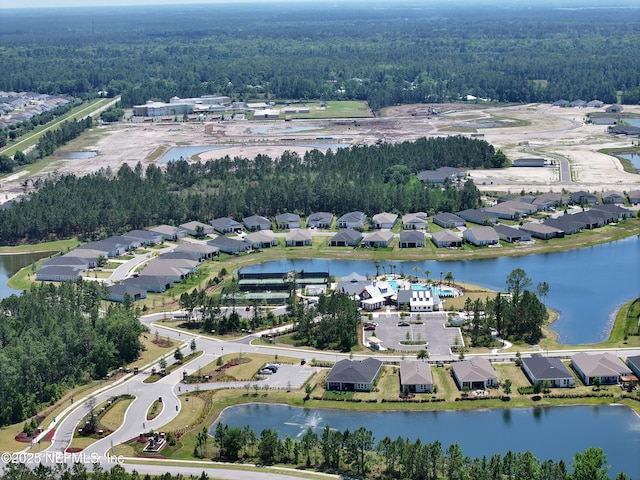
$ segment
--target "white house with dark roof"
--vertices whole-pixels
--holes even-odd
[[[307,219],[307,228],[330,228],[333,221],[334,214],[327,212],[317,212],[310,215]]]
[[[154,231],[137,229],[128,232],[122,235],[123,238],[130,239],[134,239],[135,241],[139,241],[141,245],[151,245],[160,244],[163,239],[163,235],[160,233]]]
[[[519,229],[526,232],[530,233],[532,237],[543,239],[560,238],[564,237],[564,232],[557,228],[538,222],[527,222],[520,226]]]
[[[498,224],[493,227],[499,238],[504,241],[511,243],[515,243],[523,241],[531,241],[531,234],[522,230],[501,224]]]
[[[640,204],[640,190],[632,190],[627,193],[628,198],[630,203],[634,205]]]
[[[457,216],[463,219],[467,222],[474,223],[478,225],[493,225],[497,223],[498,217],[495,215],[480,209],[468,209],[456,213]]]
[[[400,233],[399,238],[399,248],[421,248],[425,246],[425,235],[422,231],[416,230],[409,231]]]
[[[144,268],[141,273],[141,275],[163,277],[171,279],[174,283],[183,281],[196,271],[199,261],[186,259],[174,258],[165,259],[161,256],[150,261]]]
[[[67,266],[48,266],[42,268],[36,272],[36,281],[42,281],[59,282],[74,281],[81,278],[83,270],[81,267]]]
[[[332,246],[342,247],[349,246],[357,246],[362,238],[362,234],[358,231],[353,229],[347,228],[335,234],[331,239],[329,245]]]
[[[355,212],[350,212],[343,215],[338,219],[337,224],[338,228],[349,228],[353,229],[364,228],[367,218],[366,214],[362,212],[358,211],[353,211]]]
[[[148,292],[161,293],[173,287],[175,283],[170,278],[158,276],[140,275],[139,276],[127,278],[122,281],[122,284],[143,289]]]
[[[187,232],[181,228],[169,225],[160,225],[149,229],[151,232],[156,233],[161,235],[163,239],[170,241],[176,241],[184,238],[187,236]]]
[[[538,209],[537,205],[517,200],[509,200],[507,201],[498,203],[495,205],[483,209],[486,213],[496,216],[501,219],[509,219],[511,220],[535,213]]]
[[[377,248],[380,247],[388,247],[394,238],[394,234],[390,231],[377,231],[366,234],[362,240],[362,246],[365,247]]]
[[[219,236],[211,240],[207,241],[207,245],[218,248],[220,252],[231,254],[236,254],[247,251],[249,249],[249,245],[245,242],[241,240],[233,238]]]
[[[616,384],[620,383],[620,377],[630,375],[632,372],[629,366],[625,365],[618,357],[608,352],[592,354],[580,352],[572,356],[572,366],[581,378],[585,385],[593,385],[595,378],[599,378],[601,384]]]
[[[276,225],[278,229],[282,230],[300,228],[301,226],[301,220],[299,215],[292,213],[286,213],[275,216]]]
[[[405,360],[400,363],[400,383],[401,391],[407,390],[412,393],[428,393],[432,391],[433,387],[433,378],[429,362],[413,361]]]
[[[326,389],[332,391],[371,391],[382,370],[382,361],[372,358],[368,358],[364,360],[356,360],[344,359],[336,363],[327,375],[326,380]]]
[[[243,219],[243,223],[247,231],[267,230],[271,230],[272,226],[270,220],[262,216],[258,215],[253,215]]]
[[[310,231],[306,229],[295,229],[286,233],[285,242],[287,247],[293,247],[312,246],[312,236]]]
[[[433,223],[442,227],[443,228],[452,228],[465,226],[465,220],[458,216],[447,212],[437,214],[432,217]]]
[[[467,388],[471,390],[480,389],[485,389],[490,386],[498,385],[498,376],[496,371],[488,360],[480,357],[475,357],[471,359],[459,362],[452,363],[452,370],[453,376],[460,390]]]
[[[219,249],[210,245],[201,243],[184,242],[174,248],[173,252],[193,252],[198,253],[201,261],[207,259],[209,259],[219,254]]]
[[[108,287],[109,291],[109,295],[106,299],[110,301],[123,303],[126,300],[127,296],[133,301],[136,301],[147,298],[147,291],[143,289],[129,285],[123,284],[118,284],[116,285],[112,285]]]
[[[274,232],[270,230],[259,230],[245,235],[244,240],[251,247],[255,249],[265,248],[269,248],[277,245],[277,240],[276,240]]]
[[[570,200],[574,203],[579,205],[588,204],[592,205],[597,204],[597,199],[596,195],[590,193],[585,191],[570,192]]]
[[[590,211],[603,211],[609,213],[613,217],[615,217],[614,220],[628,218],[632,218],[635,216],[635,212],[633,211],[615,204],[604,204],[602,205],[595,205],[591,207]]]
[[[211,224],[214,230],[222,234],[238,232],[242,231],[242,224],[234,220],[227,217],[222,217],[212,220]]]
[[[539,382],[549,382],[552,387],[570,387],[575,385],[575,377],[559,358],[551,357],[545,357],[538,353],[534,353],[529,357],[522,358],[522,366],[523,370],[533,385]]]
[[[180,225],[180,228],[184,230],[188,235],[197,236],[200,228],[203,235],[211,235],[214,231],[213,226],[202,222],[196,221],[192,221]]]
[[[446,229],[438,232],[434,232],[431,236],[432,243],[439,248],[456,248],[462,246],[462,238],[449,229]]]
[[[606,191],[602,193],[602,202],[608,204],[624,204],[626,199],[624,193],[619,191],[615,191]]]
[[[455,181],[462,179],[466,176],[466,172],[464,169],[455,167],[440,167],[435,170],[425,170],[418,173],[417,176],[418,180],[424,182],[441,184],[445,182],[446,180]]]
[[[499,243],[499,236],[493,227],[487,226],[479,226],[477,227],[467,228],[463,233],[463,239],[476,246],[482,246],[495,245]]]
[[[372,219],[376,229],[392,229],[395,225],[398,219],[398,214],[388,213],[384,213],[380,213],[373,216]]]
[[[403,230],[428,230],[428,215],[424,212],[416,212],[414,213],[408,213],[402,216]]]

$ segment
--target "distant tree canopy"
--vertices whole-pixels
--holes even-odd
[[[161,6],[152,10],[132,7],[96,11],[92,9],[57,11],[45,16],[35,12],[6,12],[0,27],[3,43],[0,62],[9,74],[0,78],[0,90],[68,94],[85,99],[105,89],[112,97],[121,93],[124,107],[154,99],[166,101],[173,96],[226,95],[241,101],[254,98],[299,99],[366,99],[374,110],[401,103],[460,101],[469,95],[501,102],[550,102],[563,98],[616,102],[620,91],[624,101],[638,103],[640,58],[637,54],[637,16],[620,14],[621,9],[556,9],[549,5],[512,5],[508,8],[472,5],[417,9],[394,4],[394,9],[366,9],[341,4],[339,11],[321,5],[287,6],[287,11],[261,5]]]
[[[99,315],[100,300],[105,296],[98,282],[81,282],[65,282],[57,286],[53,284],[33,285],[31,290],[19,296],[13,295],[0,301],[0,314],[3,318],[0,324],[0,426],[19,422],[37,413],[42,405],[57,401],[68,388],[94,378],[103,378],[110,369],[135,360],[142,349],[139,338],[144,328],[131,310],[116,306],[110,307],[105,315]]]
[[[412,211],[451,212],[480,206],[480,192],[469,179],[462,187],[448,183],[443,186],[423,185],[415,176],[418,171],[445,166],[488,168],[501,165],[503,155],[483,140],[455,136],[444,138],[420,139],[414,142],[345,148],[323,153],[317,150],[308,151],[303,158],[289,151],[274,159],[262,154],[252,159],[227,157],[202,163],[170,162],[164,173],[157,165],[149,165],[144,172],[140,163],[132,170],[126,163],[114,174],[109,170],[79,178],[68,175],[36,182],[37,191],[28,199],[0,212],[0,237],[6,245],[82,235],[93,237],[162,223],[177,224],[192,220],[207,221],[215,217],[228,216],[239,218],[254,214],[270,216],[285,212],[296,212],[305,215],[318,211],[329,211],[339,215],[357,209],[371,215],[385,211],[404,213]]]

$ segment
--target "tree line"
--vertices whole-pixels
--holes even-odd
[[[152,11],[133,8],[104,11],[56,11],[52,18],[26,12],[6,13],[8,20],[0,25],[3,42],[0,61],[10,74],[0,78],[0,89],[70,95],[81,98],[95,96],[99,90],[121,95],[125,108],[152,99],[165,101],[174,96],[227,95],[236,100],[266,99],[351,99],[368,101],[374,110],[394,104],[429,102],[443,103],[465,99],[467,95],[502,102],[552,102],[559,99],[599,99],[610,104],[617,101],[619,91],[624,102],[635,102],[639,95],[636,18],[632,15],[620,15],[618,9],[554,9],[545,5],[490,9],[471,5],[463,9],[441,4],[438,9],[410,9],[395,4],[393,11],[342,6],[338,16],[333,10],[307,5],[285,10],[231,6],[185,6],[175,7],[165,6]]]
[[[466,330],[474,347],[491,347],[496,342],[491,332],[494,328],[499,337],[513,341],[522,341],[532,345],[537,344],[543,336],[542,329],[548,319],[548,313],[544,304],[540,299],[548,295],[549,287],[546,282],[540,282],[535,291],[528,290],[532,282],[523,269],[514,269],[506,279],[507,294],[499,293],[492,299],[484,301],[480,299],[472,300],[468,297],[465,301],[464,309],[469,321],[466,326]]]
[[[317,150],[308,151],[303,157],[288,151],[274,159],[262,154],[252,159],[241,157],[226,157],[204,163],[170,162],[165,171],[156,165],[130,167],[125,163],[115,173],[108,169],[82,177],[53,175],[34,184],[35,190],[29,197],[0,212],[0,237],[5,245],[81,235],[83,239],[94,239],[132,229],[165,223],[175,225],[194,220],[207,222],[214,218],[227,216],[238,219],[254,214],[270,216],[292,211],[305,216],[316,211],[329,211],[339,215],[356,209],[369,215],[389,211],[401,214],[412,211],[453,212],[480,206],[480,193],[470,179],[461,186],[448,182],[443,185],[425,185],[416,178],[416,172],[446,165],[473,168],[489,168],[502,166],[505,160],[502,153],[483,140],[454,136],[375,146],[351,147],[323,153]],[[43,140],[48,146],[51,140]]]
[[[112,304],[103,314],[99,314],[100,302],[107,295],[100,283],[79,281],[54,284],[33,284],[30,290],[19,296],[13,295],[0,301],[0,410],[0,426],[19,422],[34,415],[45,406],[54,403],[71,387],[104,377],[110,369],[134,361],[142,350],[139,336],[145,329],[138,320],[133,310]]]
[[[196,457],[233,462],[258,462],[265,465],[280,464],[290,464],[348,476],[354,475],[362,479],[445,480],[589,480],[609,478],[606,457],[601,449],[592,447],[575,454],[568,468],[564,461],[539,460],[530,452],[508,452],[480,458],[473,458],[465,456],[459,444],[455,443],[446,448],[438,441],[430,443],[400,437],[393,439],[387,436],[376,443],[373,433],[364,426],[352,431],[341,431],[325,426],[319,434],[309,427],[299,439],[281,438],[276,429],[263,429],[258,436],[248,425],[243,428],[217,423],[212,440],[204,428],[198,435],[194,453]],[[620,472],[615,480],[624,480],[631,478]]]

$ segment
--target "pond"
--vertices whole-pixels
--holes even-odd
[[[44,257],[49,255],[49,252],[41,252],[37,253],[15,254],[0,254],[0,299],[5,298],[13,294],[19,294],[19,291],[11,288],[7,284],[9,279],[22,268],[31,264]]]
[[[625,117],[621,118],[622,121],[629,124],[630,126],[639,127],[640,127],[640,118],[623,118]]]
[[[563,460],[568,466],[574,454],[593,446],[603,448],[610,466],[611,479],[622,470],[633,479],[640,475],[640,417],[627,407],[606,405],[598,406],[583,406],[441,411],[376,411],[372,412],[314,409],[268,404],[244,404],[225,409],[209,431],[213,434],[218,422],[234,427],[250,426],[259,436],[262,429],[276,429],[282,439],[288,436],[299,439],[311,427],[319,436],[325,426],[342,431],[346,429],[353,430],[363,426],[372,431],[376,443],[387,436],[394,440],[399,436],[430,443],[439,440],[445,448],[456,442],[460,444],[463,454],[472,457],[490,456],[496,453],[531,451],[539,460]]]
[[[418,267],[418,275],[423,278],[428,270],[430,279],[441,280],[449,271],[453,274],[456,281],[471,283],[498,291],[505,290],[505,281],[510,272],[517,268],[523,269],[532,280],[532,288],[544,281],[550,285],[548,298],[544,299],[547,305],[559,313],[559,319],[551,326],[558,335],[560,342],[567,344],[585,344],[601,342],[608,337],[618,308],[625,302],[637,297],[640,280],[640,237],[636,236],[619,241],[574,250],[514,257],[507,256],[489,259],[446,261],[392,262],[378,262],[379,273],[390,272],[393,267],[395,274],[415,275],[414,267]],[[281,260],[245,267],[242,272],[284,272],[292,270],[325,271],[338,278],[346,276],[353,272],[371,276],[376,274],[375,262],[359,260],[301,259],[297,260]]]
[[[617,156],[626,159],[630,161],[635,168],[636,170],[640,172],[640,154],[630,153],[626,153],[622,154],[617,154]]]

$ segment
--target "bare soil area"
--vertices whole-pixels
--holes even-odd
[[[139,162],[144,166],[154,163],[162,165],[162,155],[173,147],[198,146],[213,148],[188,157],[188,161],[205,161],[227,156],[253,158],[260,153],[274,157],[289,149],[303,157],[305,151],[315,148],[322,150],[344,146],[413,140],[422,137],[457,135],[471,135],[485,140],[504,152],[510,160],[529,157],[541,157],[558,163],[563,159],[568,162],[571,173],[562,178],[558,166],[508,168],[500,170],[474,170],[469,173],[481,190],[514,193],[522,191],[568,191],[585,190],[596,192],[611,190],[626,191],[640,189],[640,175],[625,172],[617,158],[598,152],[606,148],[632,148],[632,138],[608,135],[606,126],[589,125],[584,122],[588,113],[604,110],[589,108],[563,108],[539,104],[508,106],[450,105],[409,105],[388,108],[377,118],[323,120],[223,121],[200,123],[169,122],[165,123],[127,122],[95,128],[63,148],[37,171],[20,173],[4,179],[0,191],[6,200],[24,193],[24,180],[69,173],[81,175],[107,168],[115,171],[125,162],[133,166]],[[93,158],[75,159],[65,158],[68,152],[95,151]],[[624,106],[624,113],[640,115],[640,106]]]

